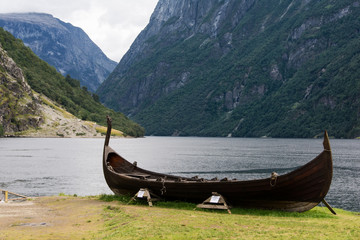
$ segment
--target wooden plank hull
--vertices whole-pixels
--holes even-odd
[[[169,200],[181,200],[201,203],[206,199],[214,192],[221,194],[231,205],[252,208],[275,209],[280,210],[301,212],[309,210],[319,204],[324,198],[329,190],[332,178],[332,158],[330,146],[328,142],[327,134],[325,132],[324,149],[318,156],[308,163],[301,167],[289,173],[279,176],[275,179],[267,178],[263,179],[246,181],[230,180],[225,181],[213,180],[204,180],[185,178],[153,172],[140,168],[132,164],[123,158],[108,146],[109,138],[105,142],[103,160],[103,169],[105,178],[108,185],[113,192],[118,195],[127,194],[134,194],[141,188],[147,188],[155,194]]]

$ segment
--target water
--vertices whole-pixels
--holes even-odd
[[[322,151],[322,139],[268,139],[246,138],[216,138],[176,137],[147,137],[136,139],[111,139],[110,146],[120,154],[131,162],[136,161],[140,167],[154,171],[189,177],[196,175],[203,178],[224,177],[242,179],[268,178],[273,170],[280,174],[286,173],[308,162]],[[91,139],[79,138],[73,139],[51,138],[44,139],[38,138],[2,138],[0,142],[0,188],[28,196],[35,196],[56,195],[60,193],[83,195],[95,195],[103,193],[111,193],[104,179],[102,169],[102,157],[103,139]],[[360,173],[360,140],[330,140],[333,152],[334,172],[332,184],[326,199],[334,207],[360,212]]]

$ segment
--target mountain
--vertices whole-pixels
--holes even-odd
[[[99,101],[98,96],[88,91],[85,87],[81,87],[79,81],[68,76],[64,77],[54,68],[38,57],[32,52],[30,48],[26,47],[20,39],[17,39],[9,33],[0,28],[0,135],[28,135],[26,131],[31,130],[32,134],[36,136],[36,132],[42,132],[44,136],[56,129],[53,135],[64,136],[70,136],[74,135],[79,136],[93,136],[104,131],[99,125],[106,126],[106,115],[112,116],[113,122],[113,126],[127,136],[144,136],[144,130],[141,126],[130,120],[123,114],[104,107]],[[85,120],[95,122],[95,123],[84,122]]]
[[[157,5],[146,28],[140,33],[126,54],[115,69],[99,88],[97,92],[102,102],[109,107],[120,110],[144,126],[150,135],[173,135],[266,137],[316,137],[326,128],[332,136],[340,138],[352,138],[360,136],[360,1],[350,0],[339,1],[325,0],[321,1],[313,0],[182,0],[176,1],[160,0]]]
[[[87,121],[83,121],[75,117],[60,106],[43,95],[41,95],[32,90],[25,78],[22,69],[18,67],[14,60],[9,57],[7,53],[0,44],[0,124],[0,137],[5,135],[10,136],[53,137],[59,136],[66,137],[74,137],[78,136],[85,137],[101,137],[102,127],[94,123]],[[124,134],[118,131],[117,135],[123,136]]]
[[[22,71],[16,64],[7,54],[0,44],[0,97],[0,137],[6,133],[12,133],[26,130],[30,128],[37,128],[44,121],[41,116],[40,104],[38,99],[34,95],[30,87],[27,83],[25,79]]]
[[[83,30],[68,23],[66,23],[48,14],[38,13],[12,13],[10,14],[0,14],[0,27],[11,33],[17,38],[22,39],[26,46],[30,47],[40,58],[56,68],[60,72],[65,76],[69,74],[72,78],[79,79],[82,86],[86,86],[90,91],[95,92],[99,85],[103,82],[116,66],[115,62],[106,57],[99,47],[93,42]]]

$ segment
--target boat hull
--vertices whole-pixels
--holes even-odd
[[[310,162],[303,166],[289,173],[279,176],[274,179],[268,178],[256,180],[244,181],[229,180],[225,181],[219,181],[192,179],[152,172],[138,167],[128,162],[108,146],[104,147],[103,167],[105,179],[111,190],[117,195],[130,194],[135,194],[141,188],[147,188],[153,193],[165,199],[172,200],[181,200],[200,203],[206,199],[214,192],[221,194],[227,201],[230,205],[251,208],[274,209],[286,211],[292,211],[301,212],[309,210],[319,204],[324,198],[329,190],[332,178],[332,158],[330,149],[326,149]]]

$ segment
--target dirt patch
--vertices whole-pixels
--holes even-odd
[[[21,202],[0,203],[0,239],[78,239],[87,239],[95,237],[96,233],[103,227],[102,212],[104,208],[104,203],[99,201],[92,200],[94,199],[70,197],[43,197]]]

